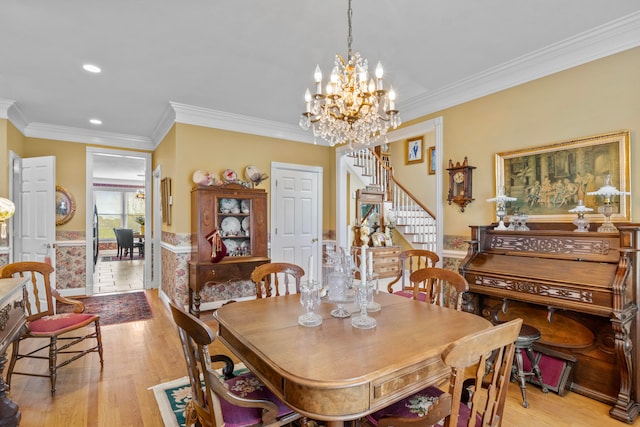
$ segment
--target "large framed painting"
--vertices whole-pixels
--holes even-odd
[[[587,194],[604,186],[608,176],[612,185],[622,192],[630,191],[629,160],[629,148],[630,144],[629,131],[621,131],[560,142],[544,146],[507,152],[498,153],[495,158],[496,178],[496,195],[502,186],[506,195],[518,198],[513,202],[509,202],[508,209],[510,214],[517,211],[528,215],[530,221],[536,222],[555,221],[571,221],[577,217],[567,211],[576,206],[579,200],[595,211],[585,216],[595,221],[602,220],[602,215],[598,214],[598,208],[603,202],[602,197]],[[612,201],[618,211],[611,217],[613,221],[631,221],[630,196],[616,196]]]

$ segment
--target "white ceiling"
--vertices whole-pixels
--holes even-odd
[[[236,0],[232,1],[200,0],[95,1],[81,0],[0,0],[0,117],[9,118],[25,135],[142,148],[154,148],[174,120],[310,142],[311,136],[297,127],[305,89],[311,87],[316,63],[328,75],[336,53],[347,54],[347,0]],[[640,0],[545,0],[525,1],[503,0],[353,0],[353,47],[369,60],[372,69],[379,59],[385,67],[385,76],[399,95],[398,105],[404,121],[597,58],[640,45]],[[93,76],[80,68],[87,62],[99,65],[104,72]],[[94,116],[104,122],[98,127],[88,124]]]

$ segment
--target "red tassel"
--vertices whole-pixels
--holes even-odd
[[[211,262],[216,263],[218,262],[227,255],[227,249],[219,234],[217,229],[215,229],[205,237],[210,243],[212,245]]]

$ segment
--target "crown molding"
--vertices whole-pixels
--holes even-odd
[[[247,116],[183,104],[174,102],[170,103],[175,112],[175,121],[181,123],[245,133],[275,138],[291,140],[298,142],[313,143],[313,137],[307,132],[296,126],[284,123],[277,122],[259,119]]]
[[[408,99],[403,103],[402,117],[406,120],[411,120],[534,80],[630,49],[640,46],[640,12],[634,13],[535,51],[439,89],[433,92]]]
[[[401,113],[404,120],[408,121],[537,79],[630,49],[640,46],[640,11],[626,16],[502,64],[427,94],[406,99],[403,103]],[[271,121],[174,102],[170,102],[150,137],[121,134],[28,122],[15,101],[0,99],[0,117],[10,120],[25,136],[145,150],[153,151],[176,122],[294,141],[327,145],[324,140],[317,138],[315,142],[312,133],[290,124]]]
[[[153,151],[154,147],[152,141],[148,138],[139,136],[88,130],[80,128],[67,127],[40,123],[30,123],[25,130],[24,135],[29,137],[59,140],[89,144],[97,144],[112,147],[123,148],[121,147],[136,149]]]

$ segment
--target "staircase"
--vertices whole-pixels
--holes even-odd
[[[435,215],[394,178],[393,171],[374,150],[366,148],[347,154],[347,160],[348,170],[357,176],[367,185],[375,185],[385,192],[385,210],[395,212],[396,224],[394,232],[398,232],[416,249],[424,249],[436,252],[437,236]]]

